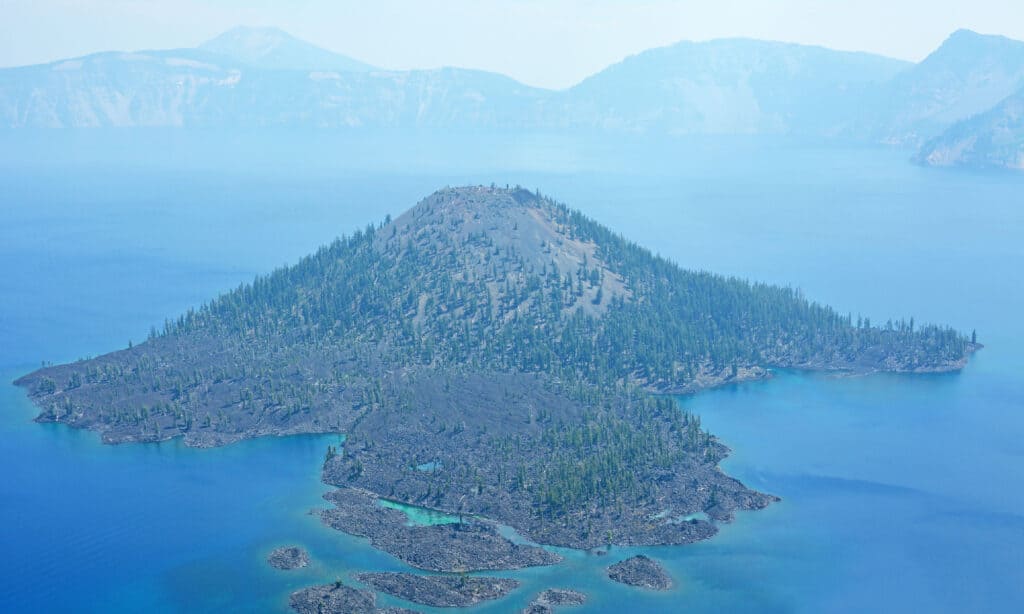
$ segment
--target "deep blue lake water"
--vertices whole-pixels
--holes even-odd
[[[178,444],[102,446],[95,434],[30,422],[34,410],[10,381],[46,360],[58,362],[109,351],[145,338],[149,327],[259,273],[295,259],[337,236],[401,211],[439,186],[469,183],[521,183],[562,200],[684,266],[801,287],[809,297],[878,321],[903,316],[975,330],[986,347],[962,373],[949,375],[840,377],[795,372],[680,399],[735,451],[723,467],[751,486],[784,498],[766,511],[743,514],[711,541],[680,548],[614,549],[608,558],[567,551],[564,565],[507,574],[525,583],[511,598],[473,612],[515,611],[548,585],[588,592],[589,603],[574,612],[681,611],[693,612],[1016,611],[1024,600],[1024,208],[1024,177],[929,170],[910,165],[902,152],[748,140],[606,141],[596,138],[403,137],[87,132],[4,135],[0,141],[0,507],[0,611],[203,612],[285,610],[289,591],[366,569],[404,569],[403,564],[356,539],[322,527],[307,511],[322,504],[318,465],[333,436],[262,439],[213,450],[193,450]],[[613,585],[602,576],[604,566],[639,550],[664,561],[679,587],[663,595]],[[309,569],[285,573],[268,568],[263,559],[270,548],[287,543],[304,544],[316,561]]]

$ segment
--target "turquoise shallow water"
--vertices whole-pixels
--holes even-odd
[[[448,514],[432,509],[409,505],[389,500],[382,499],[379,504],[385,507],[399,510],[406,514],[407,520],[407,524],[411,526],[430,526],[442,524],[451,524],[461,522],[458,516]]]
[[[270,438],[213,450],[192,450],[178,444],[102,446],[95,435],[31,422],[32,408],[9,382],[43,360],[62,361],[121,347],[167,317],[355,228],[400,211],[438,186],[471,182],[521,183],[554,195],[684,265],[801,287],[811,297],[877,320],[904,315],[974,329],[987,346],[963,373],[950,375],[841,377],[797,372],[679,399],[735,450],[724,468],[750,485],[784,498],[766,511],[742,514],[713,540],[682,548],[614,549],[605,558],[567,550],[562,566],[505,573],[525,583],[508,600],[472,611],[511,612],[548,585],[578,588],[591,598],[579,612],[664,611],[720,612],[1013,611],[1024,597],[1024,332],[1020,270],[1024,270],[1024,177],[928,171],[908,164],[898,152],[750,141],[665,143],[531,138],[436,143],[436,137],[400,142],[289,138],[153,135],[31,135],[0,150],[0,353],[0,517],[5,555],[0,563],[0,611],[194,612],[284,610],[289,591],[365,569],[406,569],[401,563],[356,539],[324,528],[307,510],[323,505],[318,466],[332,437]],[[616,586],[603,577],[604,566],[639,551],[663,560],[679,587],[663,595]],[[309,547],[315,565],[295,573],[272,570],[262,560],[272,548],[290,542]]]

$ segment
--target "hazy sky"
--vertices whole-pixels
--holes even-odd
[[[454,65],[502,72],[532,85],[563,88],[630,54],[684,39],[699,40],[738,36],[817,44],[840,49],[871,51],[910,60],[922,59],[954,30],[962,27],[1024,40],[1024,0],[452,0],[441,2],[426,0],[75,0],[0,0],[0,66],[23,65],[110,49],[126,50],[193,46],[235,25],[277,26],[311,42],[385,68],[403,69]]]

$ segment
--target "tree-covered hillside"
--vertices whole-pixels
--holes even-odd
[[[573,210],[523,190],[508,191],[479,188],[439,192],[400,219],[341,240],[295,267],[284,269],[224,297],[166,329],[174,337],[209,330],[227,336],[250,332],[263,337],[296,335],[321,342],[337,337],[384,345],[394,363],[440,365],[550,373],[598,384],[626,379],[657,390],[688,390],[699,376],[732,377],[741,369],[764,367],[861,368],[907,371],[941,369],[960,363],[971,343],[950,328],[888,322],[881,328],[805,300],[799,291],[681,269]]]
[[[740,377],[758,376],[768,367],[917,371],[958,369],[974,346],[952,329],[903,322],[874,326],[805,300],[798,291],[686,270],[656,256],[573,210],[527,191],[478,187],[439,191],[399,218],[340,239],[296,264],[268,274],[166,324],[146,343],[88,361],[43,369],[22,379],[43,409],[42,418],[103,430],[109,439],[163,439],[183,434],[190,443],[208,445],[266,433],[344,430],[362,408],[384,403],[381,380],[409,370],[523,372],[601,387],[626,382],[657,391],[688,391]]]

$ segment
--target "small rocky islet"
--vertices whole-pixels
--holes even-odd
[[[627,585],[661,591],[670,589],[673,583],[671,578],[659,563],[644,555],[636,555],[608,567],[607,575],[611,580]]]
[[[274,549],[268,556],[267,559],[268,564],[277,569],[282,570],[292,570],[302,568],[308,566],[310,562],[310,558],[307,552],[303,549],[297,546],[285,546]]]

